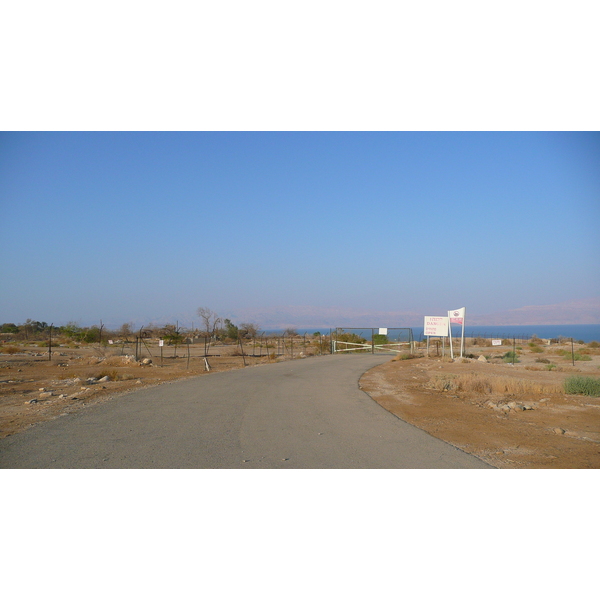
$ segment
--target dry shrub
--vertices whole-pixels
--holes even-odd
[[[4,346],[0,347],[0,353],[12,355],[18,353],[22,351],[21,349],[15,346]]]
[[[88,357],[83,359],[82,358],[82,363],[88,365],[95,365],[99,364],[104,361],[104,359],[99,357]]]
[[[119,372],[115,369],[109,370],[111,369],[104,369],[99,372],[95,373],[91,376],[97,378],[95,379],[100,379],[106,376],[112,381],[117,381],[120,377]]]
[[[469,392],[480,394],[506,394],[511,395],[534,394],[546,394],[559,393],[563,390],[559,384],[546,384],[519,378],[505,376],[483,375],[470,373],[459,375],[445,375],[437,376],[427,384],[429,388],[441,391]]]

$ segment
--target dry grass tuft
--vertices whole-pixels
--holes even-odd
[[[511,395],[528,394],[553,394],[562,392],[562,386],[555,384],[545,384],[513,377],[475,374],[475,373],[458,375],[439,375],[428,381],[427,388],[439,391],[471,392],[481,394],[507,394]]]
[[[1,346],[0,349],[0,353],[12,355],[17,353],[22,352],[22,351],[19,347],[15,346]]]

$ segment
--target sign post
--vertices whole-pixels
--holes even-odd
[[[464,349],[464,332],[465,318],[466,308],[464,307],[459,309],[448,311],[448,316],[450,323],[450,340],[451,356],[454,360],[452,341],[452,337],[451,324],[454,323],[462,324],[461,345],[461,358],[463,357]]]
[[[425,316],[424,319],[424,333],[427,337],[427,352],[429,356],[429,346],[430,336],[437,337],[442,337],[443,341],[443,354],[445,350],[445,339],[448,335],[449,329],[449,317]]]

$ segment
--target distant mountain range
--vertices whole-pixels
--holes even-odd
[[[293,306],[250,308],[233,311],[220,311],[218,307],[214,307],[221,317],[230,319],[234,324],[249,322],[257,324],[262,331],[284,329],[290,327],[298,329],[312,328],[357,327],[369,328],[374,327],[422,327],[425,313],[412,311],[378,311],[362,310],[339,307]],[[600,324],[600,297],[596,297],[548,305],[526,306],[520,308],[486,314],[474,314],[470,312],[467,298],[466,324],[471,326],[488,325],[502,326],[519,325],[547,325]],[[183,328],[200,327],[200,319],[196,314],[184,312],[152,318],[148,316],[132,320],[137,327],[150,324],[159,325],[179,323]],[[436,312],[427,312],[431,316],[443,316],[445,310],[441,309]],[[105,323],[109,327],[119,328],[121,323]]]
[[[470,324],[475,325],[550,325],[573,324],[600,324],[600,297],[576,300],[550,305],[528,306],[520,308],[483,315],[478,315],[468,318]]]
[[[248,309],[232,312],[226,315],[233,323],[250,322],[258,323],[262,330],[293,328],[366,327],[407,327],[422,326],[425,314],[407,311],[376,311],[360,310],[337,307],[287,306],[256,309]],[[482,315],[470,314],[467,306],[466,322],[470,325],[544,325],[567,324],[600,324],[600,298],[591,298],[550,305],[530,306]]]

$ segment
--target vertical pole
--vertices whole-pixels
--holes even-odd
[[[513,337],[513,351],[512,362],[513,366],[515,364],[516,350],[516,339],[517,338]]]
[[[49,345],[49,361],[51,361],[52,347],[52,334],[53,322],[50,326]]]
[[[247,366],[242,343],[239,334],[238,335],[238,341],[242,354],[244,366]]]
[[[371,346],[372,354],[374,354],[374,329],[372,329],[372,340]]]
[[[575,363],[574,354],[574,347],[573,338],[571,338],[572,352],[572,365],[575,366],[574,363]]]
[[[463,357],[464,349],[464,332],[465,328],[466,312],[466,307],[463,312],[462,326],[461,343],[461,358]]]
[[[190,355],[190,341],[188,338],[187,349],[187,368],[189,371]]]
[[[160,347],[161,363],[161,368],[163,365],[163,346],[161,343]],[[161,341],[162,343],[162,340]]]

